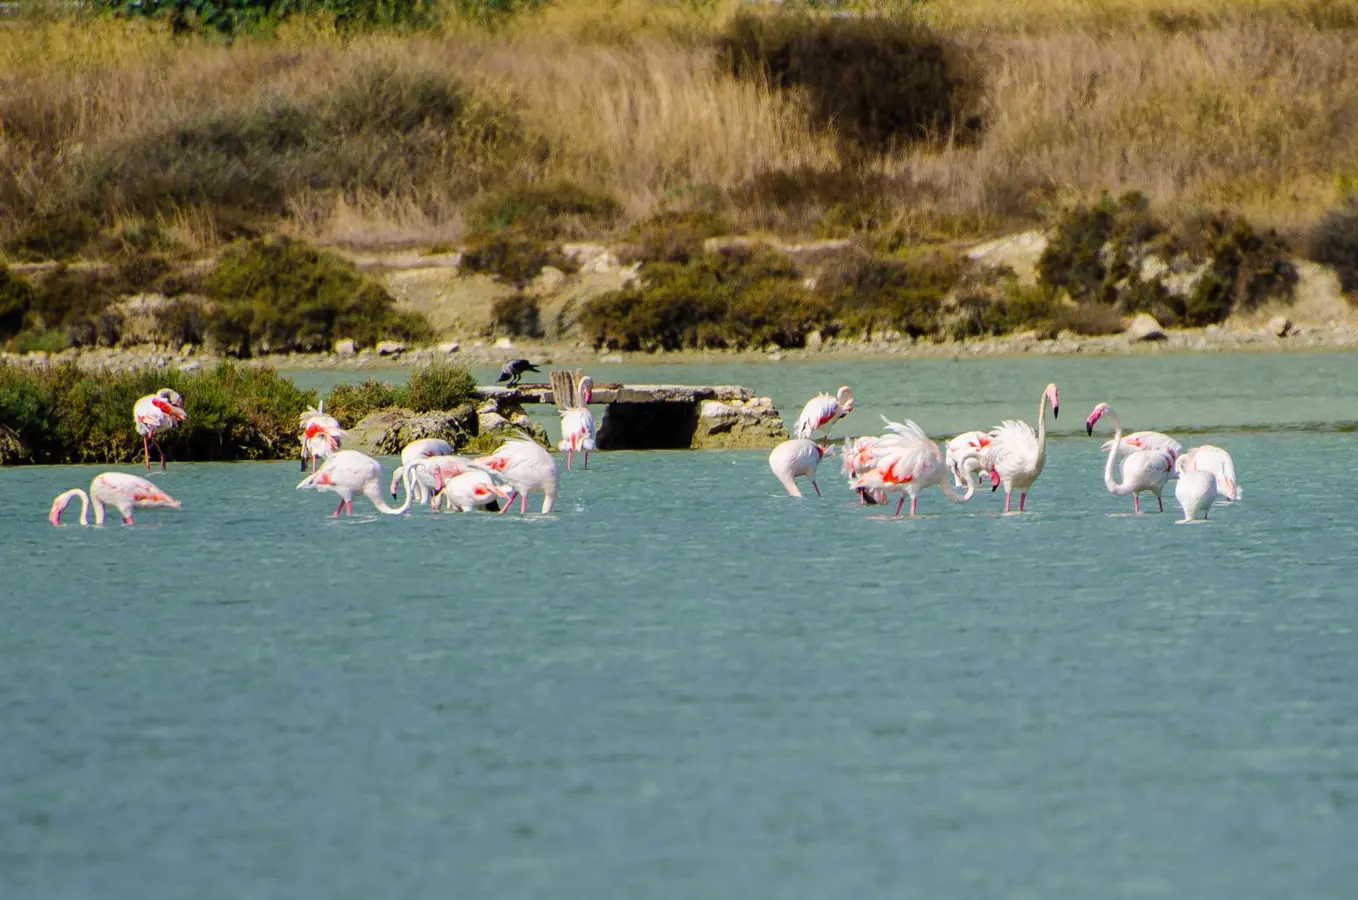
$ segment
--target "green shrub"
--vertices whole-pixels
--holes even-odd
[[[474,214],[481,230],[494,231],[513,229],[546,238],[555,238],[572,233],[596,234],[612,225],[619,211],[617,202],[606,194],[589,190],[569,182],[556,182],[547,184],[519,184],[495,191],[485,196],[475,205]]]
[[[315,404],[315,392],[302,392],[290,381],[269,370],[251,370],[224,363],[202,373],[146,370],[118,373],[82,371],[74,366],[36,367],[0,364],[0,424],[13,430],[36,463],[129,463],[140,459],[143,449],[132,415],[133,404],[139,398],[167,386],[183,394],[188,420],[161,438],[171,458],[186,460],[281,459],[295,454],[297,417],[306,406]]]
[[[27,316],[34,301],[34,290],[26,279],[11,273],[7,266],[0,265],[0,341],[9,340],[24,329]]]
[[[93,8],[128,17],[166,18],[176,32],[205,31],[228,34],[274,24],[294,14],[323,12],[331,15],[335,24],[344,29],[429,24],[437,18],[437,6],[425,0],[256,0],[235,0],[223,3],[210,0],[94,0]]]
[[[626,235],[627,245],[621,255],[627,263],[639,261],[647,262],[686,263],[703,253],[704,242],[709,238],[730,233],[730,225],[722,215],[712,210],[698,209],[684,212],[665,212],[633,226]]]
[[[756,15],[747,13],[737,15],[717,44],[721,64],[735,76],[766,81],[780,88],[805,90],[815,119],[844,138],[847,144],[880,151],[911,142],[969,135],[980,128],[970,109],[979,95],[979,83],[959,50],[912,16],[836,18],[825,19],[793,14]]]
[[[1260,234],[1243,218],[1222,213],[1203,217],[1193,223],[1190,246],[1196,245],[1210,263],[1185,302],[1181,325],[1198,327],[1219,322],[1235,311],[1255,309],[1270,297],[1290,298],[1297,281],[1296,267],[1289,259],[1287,243],[1272,229]]]
[[[473,235],[464,249],[460,267],[463,271],[494,276],[517,289],[525,288],[548,264],[565,272],[574,272],[578,268],[556,248],[533,235],[515,231],[503,231]]]
[[[1310,238],[1309,255],[1313,260],[1334,267],[1339,277],[1342,289],[1350,294],[1350,302],[1358,301],[1354,295],[1358,293],[1358,197],[1350,197],[1342,208],[1330,211],[1317,225]],[[0,296],[4,292],[0,287]]]
[[[406,406],[418,412],[449,411],[477,399],[477,384],[467,368],[443,362],[435,362],[416,369],[399,397],[399,405]]]
[[[372,379],[368,379],[358,384],[338,383],[325,399],[325,411],[335,417],[343,428],[351,428],[370,413],[376,410],[400,405],[401,394],[399,386]]]
[[[1079,205],[1062,213],[1053,224],[1048,243],[1038,261],[1038,274],[1044,284],[1054,289],[1064,289],[1076,301],[1110,303],[1116,299],[1120,286],[1139,280],[1140,260],[1149,245],[1165,228],[1151,215],[1147,198],[1138,192],[1130,192],[1115,200],[1106,196],[1093,206]]]
[[[538,338],[543,336],[540,311],[538,300],[534,297],[520,293],[496,299],[492,307],[491,316],[493,332],[518,337]]]
[[[845,329],[867,335],[880,330],[896,330],[916,338],[937,336],[940,332],[946,299],[960,277],[962,264],[954,257],[944,254],[905,261],[864,258],[837,268],[821,279],[816,288],[834,299],[837,320]]]
[[[337,338],[351,338],[362,347],[386,338],[420,341],[429,339],[433,332],[422,317],[395,310],[393,299],[381,285],[362,276],[351,263],[290,238],[280,237],[238,243],[225,252],[204,286],[215,307],[207,326],[211,337],[227,352],[246,357],[257,351],[327,351]]]

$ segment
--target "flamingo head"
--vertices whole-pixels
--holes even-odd
[[[587,405],[591,402],[592,396],[592,378],[589,376],[583,376],[580,380],[578,390],[582,404]]]
[[[1001,480],[996,470],[992,468],[989,472],[989,477],[991,484],[991,489],[992,493],[998,489],[1001,483]]]
[[[836,400],[841,407],[843,412],[842,414],[846,414],[854,409],[854,399],[852,391],[849,386],[842,386],[837,390]]]
[[[1109,408],[1107,403],[1100,403],[1092,410],[1087,419],[1086,424],[1087,435],[1092,435],[1094,426]]]
[[[423,461],[418,461],[410,465],[410,470],[423,472],[433,480],[435,493],[442,491],[444,487],[444,478],[440,467],[436,465],[431,465]]]
[[[1055,383],[1049,383],[1046,387],[1044,395],[1050,402],[1054,419],[1059,417],[1059,397],[1057,387]]]
[[[158,391],[156,396],[160,397],[177,407],[182,409],[184,404],[182,396],[177,392],[168,388],[163,388]]]

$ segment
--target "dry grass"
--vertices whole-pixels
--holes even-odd
[[[981,137],[964,145],[943,140],[888,155],[868,155],[864,185],[889,184],[890,190],[790,212],[750,189],[773,172],[837,171],[845,148],[808,118],[804,97],[718,71],[711,40],[737,5],[568,0],[488,34],[453,20],[437,33],[343,37],[322,20],[300,20],[271,37],[224,44],[178,39],[149,23],[29,21],[0,28],[0,242],[38,221],[78,212],[105,234],[151,224],[191,253],[205,251],[242,229],[277,230],[347,244],[433,243],[457,239],[479,195],[510,184],[571,181],[614,197],[624,212],[622,228],[670,207],[717,206],[736,227],[770,227],[814,233],[864,230],[891,244],[954,239],[1034,221],[1053,204],[1131,189],[1141,189],[1161,211],[1227,206],[1274,227],[1303,228],[1335,205],[1358,171],[1358,1],[1233,0],[1218,5],[1202,0],[938,0],[924,14],[983,74]],[[237,176],[268,169],[258,204],[224,214],[217,206]],[[473,112],[420,119],[425,81],[463,98]],[[247,145],[281,109],[297,117],[297,134],[245,147],[218,127],[227,121]],[[396,133],[356,121],[346,103],[372,114],[374,103],[407,104]],[[376,86],[370,72],[394,70],[404,76]],[[197,134],[193,160],[175,147]],[[357,84],[375,93],[360,102],[351,97]]]

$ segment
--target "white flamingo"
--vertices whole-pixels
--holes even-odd
[[[1218,495],[1218,481],[1214,474],[1205,470],[1188,468],[1185,461],[1187,456],[1180,456],[1175,463],[1175,468],[1178,473],[1175,489],[1175,496],[1184,512],[1184,518],[1180,522],[1190,522],[1198,518],[1200,513],[1203,520],[1207,519],[1210,508]]]
[[[802,438],[794,438],[781,443],[771,451],[768,461],[771,470],[790,496],[797,497],[803,496],[795,481],[796,477],[808,477],[818,497],[822,495],[814,478],[819,463],[826,453],[825,447],[811,440]]]
[[[583,376],[579,382],[578,389],[580,405],[559,410],[562,417],[562,439],[559,444],[559,449],[567,453],[567,469],[571,470],[573,453],[582,452],[584,456],[584,469],[588,469],[589,452],[595,449],[596,441],[596,429],[594,417],[588,406],[592,396],[592,379],[588,376]]]
[[[1180,442],[1166,434],[1156,431],[1139,431],[1124,435],[1120,441],[1109,440],[1104,443],[1101,449],[1106,452],[1114,448],[1119,457],[1142,450],[1161,451],[1169,457],[1172,464],[1184,450]]]
[[[945,446],[945,460],[951,473],[955,487],[964,487],[970,479],[968,476],[975,476],[984,468],[983,457],[985,451],[993,441],[989,432],[976,430],[962,433],[949,440]]]
[[[324,400],[317,409],[310,407],[299,416],[300,421],[302,453],[301,466],[304,471],[310,458],[311,470],[315,471],[318,465],[318,460],[322,460],[340,449],[342,439],[346,433],[341,427],[337,419],[324,412]]]
[[[428,502],[431,510],[437,508],[439,489],[434,486],[436,477],[446,484],[449,480],[469,471],[473,471],[471,459],[453,454],[445,454],[412,458],[409,464],[396,468],[390,480],[389,489],[393,500],[398,496],[397,485],[406,479],[408,474],[413,473],[410,486],[417,502]],[[422,465],[414,466],[414,462]]]
[[[878,439],[876,435],[866,435],[855,438],[846,437],[843,445],[841,471],[846,476],[850,488],[856,491],[860,500],[860,504],[875,505],[885,502],[885,495],[882,491],[863,488],[854,488],[854,482],[861,476],[872,469],[876,444]]]
[[[94,505],[94,525],[103,525],[105,520],[105,506],[111,506],[118,510],[125,524],[133,525],[133,508],[180,508],[180,503],[150,481],[142,477],[120,472],[106,472],[94,477],[87,492],[78,488],[65,491],[54,499],[49,511],[49,522],[56,527],[60,524],[61,515],[72,498],[79,497],[81,501],[80,525],[88,526],[89,506]]]
[[[1108,403],[1100,403],[1091,412],[1086,422],[1087,434],[1092,435],[1094,426],[1104,414],[1111,417],[1115,426],[1115,434],[1112,443],[1103,445],[1109,449],[1103,481],[1108,491],[1116,496],[1132,495],[1134,500],[1134,511],[1139,513],[1139,494],[1146,491],[1153,492],[1162,513],[1163,507],[1161,492],[1168,479],[1174,465],[1168,452],[1163,450],[1138,450],[1126,455],[1123,461],[1120,482],[1115,480],[1115,468],[1122,436],[1122,427],[1116,413]]]
[[[541,511],[544,515],[552,511],[557,495],[558,479],[557,466],[550,453],[533,441],[520,439],[512,439],[507,441],[491,454],[471,461],[474,467],[494,473],[510,485],[520,497],[521,514],[525,514],[528,494],[534,492],[541,492],[545,495]],[[512,497],[501,509],[501,513],[506,512],[512,504]]]
[[[912,420],[896,423],[882,418],[891,434],[880,436],[875,443],[873,468],[858,478],[853,485],[856,489],[879,490],[886,493],[897,492],[901,494],[894,515],[899,515],[906,498],[910,497],[910,516],[916,516],[918,496],[928,487],[937,486],[953,503],[967,503],[975,493],[976,483],[968,477],[965,493],[959,495],[949,482],[950,471],[943,451]]]
[[[154,394],[141,397],[135,402],[133,410],[137,433],[143,437],[146,469],[151,470],[149,451],[151,444],[155,445],[159,453],[163,472],[166,468],[166,456],[157,438],[157,434],[171,430],[187,419],[182,396],[172,389],[164,388]]]
[[[817,395],[807,402],[794,426],[793,437],[811,439],[816,431],[823,427],[828,427],[825,436],[826,441],[835,422],[853,410],[854,402],[851,387],[841,386],[834,397],[825,393]]]
[[[445,481],[443,490],[436,495],[436,502],[441,501],[446,509],[467,512],[485,508],[497,502],[507,505],[510,501],[513,492],[509,487],[496,482],[489,473],[479,470],[468,470]]]
[[[1185,462],[1180,472],[1197,471],[1207,471],[1215,477],[1218,498],[1229,501],[1240,501],[1243,497],[1243,487],[1238,484],[1232,457],[1226,450],[1212,445],[1201,445],[1187,451],[1180,457]]]
[[[1049,402],[1054,418],[1059,416],[1059,398],[1056,384],[1052,383],[1045,387],[1039,401],[1038,428],[1036,434],[1029,424],[1016,420],[1007,420],[990,432],[991,442],[982,455],[983,468],[991,473],[992,492],[1002,483],[1005,490],[1005,512],[1009,513],[1012,493],[1015,489],[1020,491],[1019,512],[1024,511],[1026,494],[1043,471],[1046,453],[1046,437],[1045,412]]]
[[[404,479],[406,468],[413,462],[436,456],[448,456],[454,454],[454,447],[445,440],[434,438],[424,438],[410,442],[402,449],[401,456],[402,464],[393,474],[391,485],[391,492],[394,498],[396,494],[396,485]],[[414,484],[415,502],[422,503],[430,499],[426,486],[417,480]]]
[[[341,499],[332,515],[337,517],[342,509],[352,516],[352,502],[356,495],[365,495],[379,512],[390,515],[402,515],[410,508],[413,496],[412,485],[416,472],[426,465],[421,461],[415,461],[405,467],[406,497],[401,506],[392,508],[381,497],[382,467],[378,461],[358,451],[342,450],[330,456],[317,472],[311,474],[297,485],[297,489],[309,489],[337,494]],[[435,468],[432,473],[437,490],[443,487],[442,477]]]

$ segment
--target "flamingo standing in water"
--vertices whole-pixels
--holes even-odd
[[[827,427],[824,439],[828,441],[829,433],[835,422],[853,410],[854,400],[850,387],[841,385],[835,397],[824,393],[814,397],[808,401],[796,422],[793,431],[793,437],[811,439],[816,431],[823,427]]]
[[[558,476],[556,464],[550,453],[533,441],[511,438],[491,454],[472,461],[472,466],[495,474],[505,481],[520,497],[521,514],[526,514],[527,495],[532,492],[542,492],[544,497],[541,513],[546,514],[552,512],[557,494]],[[512,504],[513,494],[500,511],[505,513]]]
[[[1052,383],[1045,387],[1039,401],[1039,425],[1036,434],[1029,424],[1016,420],[1007,420],[989,433],[991,440],[982,457],[982,467],[989,472],[993,491],[1003,482],[1005,490],[1005,513],[1010,512],[1011,496],[1014,489],[1020,490],[1019,512],[1023,512],[1027,493],[1042,472],[1045,464],[1046,438],[1045,411],[1049,402],[1054,418],[1059,417],[1059,398],[1056,384]]]
[[[1203,445],[1193,448],[1182,454],[1181,458],[1184,462],[1181,472],[1198,471],[1204,471],[1214,475],[1218,498],[1230,501],[1240,501],[1243,497],[1243,488],[1237,483],[1233,460],[1227,451],[1213,445]]]
[[[451,479],[472,470],[471,461],[465,457],[449,454],[413,458],[409,464],[397,468],[393,473],[389,487],[393,499],[397,498],[397,486],[413,471],[411,485],[416,501],[423,503],[427,499],[431,510],[437,509],[439,488],[435,487],[436,476],[445,484]]]
[[[958,494],[949,482],[950,470],[942,450],[912,420],[896,423],[882,418],[891,434],[880,436],[875,443],[873,468],[858,478],[852,486],[856,489],[876,490],[901,493],[894,515],[899,515],[908,495],[910,499],[910,516],[916,516],[918,497],[926,488],[937,485],[953,503],[967,503],[975,493],[976,483],[968,476],[965,494]]]
[[[1155,496],[1161,513],[1163,509],[1161,492],[1174,466],[1169,452],[1165,450],[1138,450],[1126,455],[1122,465],[1121,482],[1115,481],[1114,475],[1119,446],[1122,442],[1122,427],[1116,413],[1108,403],[1100,403],[1091,411],[1086,423],[1087,434],[1092,435],[1094,426],[1103,415],[1111,416],[1115,426],[1115,434],[1111,443],[1103,445],[1109,450],[1103,481],[1108,491],[1116,496],[1132,495],[1134,500],[1134,511],[1139,513],[1139,493],[1150,490]]]
[[[1172,465],[1183,451],[1183,446],[1179,441],[1163,433],[1155,431],[1138,431],[1123,436],[1120,441],[1109,440],[1103,444],[1101,449],[1106,452],[1113,448],[1119,457],[1142,450],[1159,451],[1168,456]]]
[[[79,497],[81,501],[80,525],[87,527],[89,507],[94,506],[94,525],[103,525],[105,520],[105,506],[112,506],[118,510],[125,524],[133,525],[133,508],[180,508],[180,503],[150,481],[142,477],[120,472],[107,472],[96,476],[91,482],[88,493],[78,488],[63,492],[54,499],[49,511],[49,522],[55,526],[60,524],[61,515],[72,498]]]
[[[187,419],[182,396],[172,389],[164,388],[156,393],[139,398],[134,405],[134,417],[137,433],[144,437],[145,462],[147,471],[151,469],[149,454],[150,445],[154,443],[159,453],[163,472],[166,468],[166,456],[156,436],[160,433],[171,430]]]
[[[567,467],[569,471],[572,466],[572,453],[581,452],[585,455],[583,468],[587,470],[589,452],[595,449],[596,435],[595,421],[592,412],[587,408],[592,396],[592,379],[587,375],[580,379],[578,386],[579,404],[561,410],[563,437],[559,444],[559,449],[567,453]]]
[[[768,461],[771,470],[790,496],[799,497],[803,496],[795,481],[796,477],[808,477],[818,497],[822,496],[815,479],[815,473],[819,463],[827,451],[826,447],[811,440],[802,438],[795,438],[778,444],[770,454]]]
[[[316,471],[319,462],[340,449],[341,440],[346,434],[342,429],[338,420],[324,412],[324,400],[317,408],[309,408],[301,414],[300,419],[302,453],[301,468],[305,471],[308,458],[311,462],[311,471]]]
[[[952,475],[954,487],[964,487],[970,479],[968,476],[974,476],[982,470],[983,466],[982,456],[993,440],[987,431],[974,430],[960,434],[948,441],[945,447],[945,460]]]
[[[854,482],[861,476],[872,469],[877,437],[872,435],[868,435],[855,438],[845,438],[841,471],[847,477],[850,488],[856,491],[860,499],[860,504],[873,505],[885,502],[885,494],[879,490],[870,490],[866,488],[854,488]]]
[[[1203,520],[1207,519],[1210,508],[1218,494],[1218,480],[1214,474],[1205,470],[1188,468],[1186,455],[1178,458],[1174,464],[1178,477],[1175,487],[1175,495],[1185,515],[1181,522],[1190,522],[1198,518],[1200,513]]]
[[[434,438],[426,438],[409,442],[401,451],[402,465],[395,470],[391,483],[391,492],[394,499],[396,492],[396,485],[403,480],[406,468],[413,462],[436,456],[449,456],[454,454],[454,447],[445,440]],[[423,503],[430,498],[425,485],[418,480],[414,483],[415,501]]]
[[[385,503],[381,496],[382,468],[378,461],[358,451],[342,450],[330,456],[317,472],[310,475],[297,485],[297,489],[306,489],[333,492],[341,498],[332,516],[338,517],[342,509],[352,516],[352,502],[355,496],[361,494],[367,497],[379,512],[390,515],[402,515],[410,508],[413,496],[412,485],[416,472],[426,467],[424,461],[416,461],[405,467],[406,498],[401,506],[393,508]],[[432,469],[432,478],[438,490],[443,488],[443,480],[437,469]]]
[[[485,508],[497,502],[507,505],[510,501],[512,492],[507,486],[497,483],[488,472],[477,470],[468,470],[446,481],[443,489],[435,498],[444,502],[445,508],[462,512]]]

